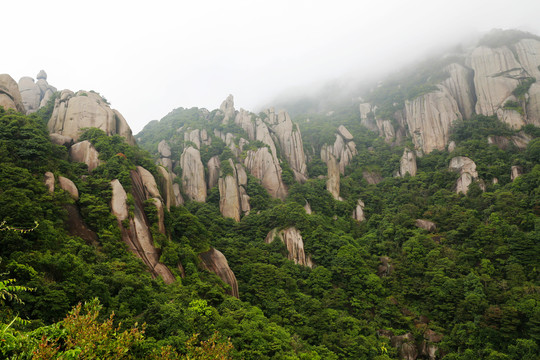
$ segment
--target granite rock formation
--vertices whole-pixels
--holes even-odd
[[[229,285],[231,289],[227,291],[230,295],[239,298],[238,284],[235,275],[229,266],[226,258],[221,252],[214,248],[212,248],[208,251],[199,254],[199,258],[201,261],[201,265],[207,270],[215,274],[225,283]]]
[[[274,241],[276,237],[280,240],[285,244],[288,251],[288,259],[293,261],[297,264],[308,267],[313,268],[314,265],[311,259],[311,256],[305,254],[303,240],[299,230],[294,227],[290,227],[282,230],[274,229],[269,232],[265,240],[266,243],[270,243]]]

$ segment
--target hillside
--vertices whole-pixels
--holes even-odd
[[[45,72],[16,82],[8,75],[0,75],[0,235],[1,353],[4,358],[55,358],[59,356],[110,358],[341,359],[536,359],[540,354],[540,139],[540,86],[540,39],[521,32],[492,32],[474,48],[422,64],[380,82],[369,91],[355,94],[358,103],[334,102],[330,111],[294,114],[272,108],[256,113],[236,108],[232,94],[216,109],[178,108],[133,136],[127,121],[102,95],[92,91],[60,91],[48,84]]]

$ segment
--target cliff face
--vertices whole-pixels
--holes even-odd
[[[252,175],[261,180],[261,184],[273,198],[285,199],[287,193],[287,189],[281,178],[282,169],[274,160],[267,147],[263,147],[256,150],[257,151],[249,150],[244,163],[246,167]]]
[[[180,162],[182,170],[182,180],[183,188],[187,196],[193,201],[204,202],[206,199],[207,194],[206,189],[206,184],[204,174],[204,168],[201,159],[199,150],[191,146],[185,148],[181,156]]]
[[[294,227],[290,227],[280,231],[276,228],[269,232],[265,240],[266,243],[272,243],[277,236],[286,246],[288,251],[288,259],[293,261],[297,264],[308,267],[313,268],[314,265],[312,261],[310,256],[305,254],[304,249],[304,245],[302,237],[299,230]]]
[[[540,86],[536,83],[530,85],[532,77],[540,80],[540,41],[533,39],[522,39],[514,43],[498,47],[478,46],[468,53],[460,55],[462,60],[448,65],[441,69],[448,77],[437,84],[437,90],[428,92],[405,102],[403,111],[394,114],[394,122],[400,125],[396,130],[388,120],[376,118],[377,106],[369,103],[362,103],[359,108],[361,123],[371,130],[376,131],[389,142],[395,129],[395,136],[406,130],[413,141],[416,150],[422,153],[429,153],[434,150],[444,150],[448,144],[452,124],[459,119],[470,119],[474,113],[489,116],[494,115],[514,129],[518,129],[527,124],[534,124],[540,127]]]
[[[81,134],[82,129],[86,128],[95,127],[104,131],[109,135],[119,135],[125,138],[130,145],[135,145],[135,140],[127,122],[119,112],[110,108],[103,98],[98,93],[81,91],[74,93],[69,90],[63,90],[60,95],[55,101],[55,104],[51,118],[48,123],[49,132],[59,134],[71,138],[76,142]]]

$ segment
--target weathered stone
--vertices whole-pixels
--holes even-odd
[[[69,193],[72,198],[76,201],[79,199],[79,193],[77,188],[75,184],[69,179],[65,177],[61,176],[58,177],[60,188],[62,189]]]
[[[202,163],[199,150],[191,146],[185,148],[180,160],[182,171],[182,185],[185,193],[189,198],[191,200],[199,202],[204,202],[207,196],[206,185],[204,175],[204,167]]]
[[[227,174],[219,178],[218,184],[220,195],[220,213],[225,217],[233,218],[236,222],[240,220],[241,211],[240,196],[238,186],[236,170],[233,161],[230,159],[228,160],[230,168],[232,168],[233,172],[232,174]]]
[[[10,75],[6,74],[0,74],[0,106],[2,106],[6,109],[13,109],[24,114],[27,113],[26,112],[19,89],[17,84]]]
[[[448,145],[448,152],[450,152],[450,153],[454,151],[456,147],[456,145],[455,141],[450,141],[450,143]]]
[[[437,228],[435,223],[431,221],[423,219],[416,219],[415,224],[417,227],[421,228],[430,232],[435,232]]]
[[[50,134],[49,135],[50,139],[53,143],[57,145],[69,147],[73,144],[74,140],[70,137],[62,135],[56,133],[52,133]]]
[[[147,198],[156,198],[161,199],[161,197],[157,184],[153,175],[147,170],[141,166],[137,166],[136,168],[146,192],[145,193]]]
[[[523,174],[523,170],[521,166],[512,166],[511,169],[511,180],[513,181],[521,175]]]
[[[50,193],[54,193],[55,185],[55,178],[53,173],[51,172],[46,172],[44,176],[44,183]]]
[[[353,210],[352,217],[354,219],[357,221],[361,222],[366,220],[365,215],[363,210],[365,206],[364,202],[363,201],[359,199],[357,203],[357,205],[355,209]]]
[[[99,157],[99,153],[95,148],[87,139],[83,141],[75,144],[70,147],[69,154],[70,160],[76,162],[82,162],[86,164],[90,172],[92,171],[101,164],[101,162],[98,157]]]
[[[327,189],[332,195],[336,200],[342,200],[340,196],[340,173],[338,165],[336,160],[334,156],[330,154],[330,157],[327,163],[328,171],[328,176],[326,184]]]
[[[500,108],[496,110],[496,114],[499,120],[507,124],[512,128],[515,129],[519,129],[526,124],[523,118],[519,112],[515,110],[505,109]]]
[[[216,155],[209,160],[207,165],[208,169],[208,189],[212,188],[218,184],[219,175],[220,171],[220,166],[219,156]]]
[[[528,92],[528,99],[526,107],[527,119],[527,124],[532,124],[540,128],[540,78],[536,78],[538,82],[532,84]]]
[[[462,173],[456,182],[456,193],[460,193],[465,194],[467,193],[470,185],[473,181],[474,179],[471,175],[470,173]]]
[[[312,214],[312,210],[310,205],[308,201],[307,200],[304,206],[304,208],[307,214],[311,215]]]
[[[166,140],[162,140],[158,145],[158,152],[159,152],[161,157],[168,158],[172,157],[171,156],[171,150]]]
[[[288,251],[288,259],[293,261],[297,264],[313,268],[314,265],[309,255],[305,256],[303,240],[299,230],[294,227],[290,227],[280,231],[276,228],[269,232],[265,240],[265,243],[272,243],[277,236],[286,246]]]
[[[250,150],[247,152],[247,156],[245,160],[245,165],[252,175],[261,180],[262,185],[272,197],[284,200],[287,194],[287,189],[281,178],[282,169],[274,160],[267,147],[263,147],[256,150],[257,151]]]
[[[250,213],[251,207],[249,202],[250,198],[250,197],[243,186],[239,186],[240,203],[242,212],[246,214]]]
[[[478,174],[476,170],[476,165],[473,160],[467,157],[462,156],[458,156],[451,159],[449,166],[450,171],[458,172],[461,174],[466,173],[470,173],[473,178],[477,178]]]
[[[376,171],[366,170],[364,171],[363,171],[362,175],[364,179],[368,184],[375,185],[381,182],[383,179],[380,173]]]
[[[122,115],[117,111],[110,108],[99,94],[92,92],[79,91],[75,94],[68,90],[63,90],[60,95],[55,101],[55,106],[51,118],[48,123],[48,128],[50,133],[56,133],[73,138],[76,142],[81,134],[82,129],[94,127],[103,130],[109,135],[113,135],[117,134],[125,138],[130,145],[135,145],[135,139],[133,138],[131,130]]]
[[[179,205],[183,205],[184,204],[184,200],[180,190],[180,186],[178,183],[174,183],[173,185],[173,189],[177,206]]]
[[[445,69],[450,76],[442,82],[442,85],[447,88],[452,97],[456,100],[460,113],[464,119],[468,119],[473,115],[474,111],[475,90],[473,86],[471,86],[473,82],[473,72],[469,69],[457,63],[452,63]]]
[[[462,118],[456,101],[445,87],[439,85],[439,90],[422,95],[413,100],[405,102],[405,110],[407,123],[410,134],[417,149],[421,149],[426,154],[436,149],[440,150],[444,150],[449,139],[452,122]]]
[[[199,258],[203,267],[207,270],[211,272],[216,274],[224,283],[228,284],[232,288],[227,292],[231,295],[239,299],[238,284],[236,278],[233,272],[229,266],[226,258],[221,252],[214,248],[211,248],[209,251],[199,254]]]
[[[115,217],[121,222],[128,218],[129,214],[127,202],[127,195],[123,187],[117,178],[111,182],[112,193],[111,208],[112,212]]]
[[[510,143],[508,138],[507,138],[503,136],[488,136],[487,141],[488,139],[488,144],[494,145],[503,150],[509,149],[508,148]]]
[[[235,111],[234,104],[234,99],[233,95],[230,94],[222,103],[219,109],[223,112],[224,116],[224,117],[222,121],[223,123],[227,123],[229,120],[234,118]]]
[[[47,80],[47,74],[44,70],[40,70],[36,77],[38,80],[43,79],[43,80]]]
[[[411,176],[415,176],[417,171],[416,157],[414,153],[414,152],[407,148],[405,148],[402,156],[400,161],[400,165],[399,176],[404,177],[407,173]]]
[[[242,164],[235,164],[236,173],[237,177],[237,181],[239,186],[243,186],[246,187],[247,185],[247,174],[245,169],[243,165],[242,167]]]
[[[26,110],[26,114],[32,113],[38,110],[41,100],[41,91],[38,85],[34,83],[33,79],[29,77],[23,77],[19,80],[18,85],[23,104]]]
[[[515,146],[522,150],[526,149],[528,144],[532,139],[531,137],[522,131],[520,132],[519,132],[515,135],[511,137],[511,140]]]
[[[353,136],[344,125],[340,125],[337,130],[340,135],[342,136],[345,141],[349,141],[353,140]]]
[[[172,174],[165,168],[161,166],[158,166],[158,171],[160,175],[159,182],[160,187],[167,210],[170,210],[171,206],[176,206],[176,198],[173,187],[173,183]]]

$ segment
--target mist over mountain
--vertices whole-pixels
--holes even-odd
[[[0,74],[0,354],[7,359],[89,358],[110,359],[512,359],[537,359],[540,355],[540,89],[540,36],[519,30],[495,30],[460,45],[423,54],[409,54],[389,68],[383,64],[335,80],[289,90],[262,109],[242,109],[229,94],[216,109],[176,107],[134,135],[128,118],[95,90],[59,90],[45,71],[16,80],[8,74]]]

